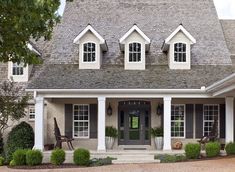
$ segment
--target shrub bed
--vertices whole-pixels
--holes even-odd
[[[78,149],[74,151],[73,159],[75,164],[77,165],[84,166],[88,166],[90,162],[90,152],[88,150],[84,149]]]
[[[25,165],[26,163],[26,154],[27,150],[21,149],[16,150],[13,154],[13,160],[15,163],[15,165]]]
[[[195,159],[199,158],[201,149],[199,144],[192,143],[188,143],[185,147],[185,153],[187,158],[190,159]]]
[[[34,134],[33,129],[30,125],[25,122],[23,122],[13,128],[9,134],[8,137],[6,144],[5,150],[6,160],[8,163],[12,160],[12,156],[15,151],[19,149],[32,149],[34,144]]]
[[[162,154],[164,155],[157,155],[156,154],[155,159],[159,159],[161,163],[170,163],[179,162],[183,162],[187,160],[187,157],[185,155],[181,154],[172,155],[166,154]]]
[[[231,155],[235,154],[235,143],[231,143],[233,142],[229,143],[225,146],[225,148],[227,155]]]
[[[65,160],[65,151],[62,149],[55,149],[54,151],[53,149],[51,156],[51,160],[50,160],[53,165],[59,165],[63,164],[63,163]]]
[[[0,166],[3,166],[4,164],[5,159],[2,157],[0,157]]]
[[[211,143],[207,143],[205,147],[205,148],[206,153],[207,157],[211,158],[209,157],[215,157],[219,155],[220,153],[220,143],[216,142],[209,142]]]
[[[26,164],[30,166],[40,165],[42,162],[43,156],[41,151],[37,150],[28,150],[26,154]]]

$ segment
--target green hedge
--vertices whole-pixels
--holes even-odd
[[[75,164],[77,165],[84,166],[88,166],[90,162],[90,152],[88,150],[84,149],[76,149],[74,152],[73,159]]]
[[[5,150],[6,160],[8,163],[12,160],[12,156],[15,151],[19,149],[32,149],[34,145],[34,134],[33,129],[30,125],[25,122],[23,122],[13,128],[9,134],[8,137],[6,144]]]
[[[40,165],[42,162],[43,156],[41,151],[37,150],[28,150],[26,154],[26,164],[30,166]]]
[[[0,166],[3,166],[4,164],[5,159],[2,157],[0,157]]]
[[[185,153],[187,158],[190,159],[195,159],[199,158],[201,149],[199,144],[193,143],[188,143],[185,147]]]
[[[227,155],[231,155],[235,154],[235,143],[231,143],[233,142],[229,143],[228,143],[225,148]]]
[[[56,165],[60,165],[63,164],[64,160],[65,162],[65,151],[62,149],[55,149],[54,151],[53,149],[51,156],[51,160],[50,160],[52,164]]]
[[[16,150],[13,154],[13,160],[15,163],[15,165],[20,165],[18,166],[22,165],[25,165],[26,163],[26,154],[28,150],[20,149]]]
[[[161,163],[169,163],[182,162],[187,161],[187,157],[185,155],[181,154],[172,155],[166,154],[163,154],[159,155],[155,155],[155,157],[153,158],[160,160]]]
[[[220,143],[216,142],[210,142],[205,145],[205,149],[207,157],[215,157],[219,155],[220,153]]]

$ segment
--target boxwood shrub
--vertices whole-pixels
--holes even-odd
[[[77,165],[84,166],[88,166],[90,162],[90,152],[88,150],[84,149],[79,148],[81,149],[76,149],[74,152],[73,159],[75,164]]]
[[[185,149],[185,153],[187,158],[190,159],[195,159],[199,158],[201,149],[200,145],[196,143],[188,143],[187,145],[186,143]]]
[[[63,164],[64,160],[65,162],[65,151],[62,149],[55,149],[54,151],[53,149],[51,156],[51,160],[50,160],[52,164],[56,165],[60,165]]]
[[[225,146],[225,148],[227,155],[231,155],[235,154],[235,143],[231,143],[233,142],[229,143]]]
[[[5,150],[6,160],[8,163],[12,160],[12,156],[14,152],[18,149],[32,149],[34,144],[34,134],[33,129],[28,123],[24,122],[21,123],[13,128],[9,134],[8,137],[6,144]]]
[[[43,156],[41,151],[39,150],[28,150],[26,154],[26,164],[30,166],[40,165],[42,162]]]
[[[0,157],[0,166],[3,166],[4,164],[5,159],[2,157]]]
[[[205,149],[207,157],[214,157],[219,155],[220,153],[220,143],[216,142],[210,142],[205,145]]]
[[[13,159],[15,163],[15,165],[20,165],[18,166],[22,165],[25,165],[26,163],[26,154],[27,150],[21,149],[16,150],[13,154]]]

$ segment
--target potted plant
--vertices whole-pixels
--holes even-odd
[[[163,128],[161,127],[156,127],[151,129],[151,134],[154,138],[155,145],[157,150],[162,150],[163,148]]]
[[[105,137],[106,144],[106,148],[108,149],[112,149],[114,145],[115,140],[118,136],[118,132],[117,129],[112,126],[107,126],[105,132],[106,139]]]

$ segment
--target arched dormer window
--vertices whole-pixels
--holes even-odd
[[[186,62],[186,44],[184,43],[175,43],[174,46],[174,62]]]
[[[96,45],[95,43],[87,42],[89,43],[84,43],[83,46],[83,62],[95,62],[96,60]]]
[[[129,46],[129,62],[140,62],[141,60],[141,44],[139,43],[133,42],[135,43],[130,43]]]

